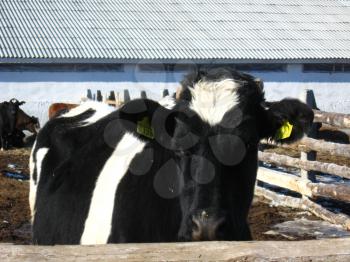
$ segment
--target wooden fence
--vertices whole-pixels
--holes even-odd
[[[346,239],[332,239],[301,241],[269,241],[211,242],[171,243],[135,244],[123,244],[88,246],[30,246],[10,245],[4,244],[0,245],[0,261],[5,262],[9,261],[14,262],[33,261],[37,262],[46,261],[63,261],[67,262],[74,261],[102,261],[106,262],[119,261],[206,261],[254,261],[258,262],[279,261],[299,262],[306,261],[322,262],[335,261],[341,262],[350,261],[350,238]]]
[[[325,220],[335,224],[341,225],[348,230],[350,230],[350,217],[344,214],[336,214],[326,209],[312,201],[318,198],[328,198],[343,202],[350,203],[350,185],[342,184],[329,184],[321,183],[316,181],[315,171],[341,177],[341,178],[350,179],[350,167],[331,163],[325,163],[316,161],[317,152],[336,157],[350,158],[350,144],[342,144],[318,140],[317,135],[318,123],[326,124],[339,129],[346,129],[350,128],[350,115],[324,112],[314,109],[315,118],[313,127],[309,135],[310,137],[305,137],[296,143],[283,145],[264,140],[260,142],[270,146],[281,147],[287,150],[290,149],[297,150],[301,152],[300,158],[295,158],[285,155],[260,151],[258,152],[259,160],[276,166],[291,167],[300,169],[300,176],[292,175],[288,173],[262,167],[258,168],[258,173],[257,180],[302,194],[302,198],[291,197],[282,195],[262,187],[256,185],[256,194],[266,198],[276,205],[280,205],[303,209],[308,211]],[[126,88],[123,92],[123,97],[118,93],[111,91],[110,94],[105,96],[104,102],[114,106],[119,106],[130,100],[130,96],[129,92]],[[301,95],[300,99],[309,104],[312,108],[316,108],[316,102],[312,90],[306,90]],[[100,90],[95,96],[88,90],[88,98],[101,101],[103,100]],[[140,98],[147,98],[146,91],[141,91]],[[169,95],[169,91],[165,89],[163,92],[163,97]]]
[[[261,141],[262,144],[272,145],[276,147],[281,147],[286,150],[291,149],[301,151],[301,158],[295,158],[285,155],[268,152],[259,151],[259,160],[277,166],[300,168],[300,176],[292,175],[288,173],[260,167],[258,171],[257,180],[273,185],[293,191],[302,195],[301,198],[285,196],[259,186],[256,187],[256,194],[264,197],[270,200],[276,205],[280,205],[304,209],[329,222],[343,226],[345,229],[350,230],[350,217],[344,214],[337,214],[326,209],[313,201],[319,198],[327,198],[346,203],[350,203],[350,184],[328,184],[317,182],[314,171],[325,174],[337,176],[346,179],[350,179],[350,167],[333,163],[324,163],[316,160],[317,153],[325,154],[329,156],[346,158],[350,158],[350,145],[323,141],[317,138],[317,127],[319,123],[330,125],[334,128],[339,129],[346,129],[350,128],[350,115],[324,112],[314,109],[315,116],[313,129],[311,133],[311,137],[305,137],[296,143],[287,145],[276,144],[265,140]],[[304,101],[308,103],[311,107],[316,108],[315,100],[312,91],[307,90]],[[311,157],[307,155],[302,154],[307,154],[311,153]],[[304,171],[308,175],[302,175]]]

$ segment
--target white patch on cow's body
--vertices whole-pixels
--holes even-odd
[[[166,96],[164,97],[158,101],[159,104],[168,109],[173,109],[176,104],[176,103],[175,99],[170,96]]]
[[[126,133],[118,144],[116,148],[105,164],[97,180],[90,205],[88,216],[85,222],[84,232],[83,233],[80,242],[82,245],[95,244],[106,244],[112,228],[112,220],[116,190],[121,180],[127,171],[130,164],[135,155],[143,150],[145,143],[129,133]]]
[[[36,187],[34,179],[35,164],[34,159],[34,151],[36,147],[36,141],[35,141],[31,151],[29,162],[30,178],[30,187],[29,198],[29,202],[31,214],[31,220],[33,223],[34,211],[34,204],[36,196]]]
[[[35,144],[34,144],[30,158],[30,185],[29,200],[30,208],[32,219],[34,218],[35,212],[35,208],[34,210],[36,199],[36,197],[37,187],[39,183],[41,172],[42,167],[42,163],[45,157],[49,150],[49,148],[45,148],[45,147],[41,148],[37,151],[35,155],[36,160],[35,164],[33,159],[34,157]],[[34,181],[34,172],[36,168],[36,181]]]
[[[211,125],[215,125],[220,123],[225,113],[231,109],[238,104],[238,99],[237,90],[240,84],[236,82],[232,79],[227,79],[220,81],[201,81],[195,84],[194,88],[189,88],[192,95],[192,100],[190,106],[190,108],[196,112],[202,119]]]
[[[116,109],[102,102],[89,101],[83,103],[79,106],[70,110],[70,111],[65,114],[59,117],[66,118],[77,116],[85,112],[90,109],[95,110],[95,112],[90,118],[86,119],[82,122],[83,126],[89,125],[94,123],[98,121],[100,119],[109,114],[115,110]]]
[[[35,167],[34,158],[34,151],[36,146],[36,142],[38,141],[35,141],[32,148],[30,156],[29,163],[30,178],[32,179],[33,177]]]

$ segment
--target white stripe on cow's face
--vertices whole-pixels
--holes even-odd
[[[143,150],[145,143],[129,133],[126,133],[118,144],[116,148],[105,164],[98,178],[94,189],[87,219],[86,218],[84,230],[80,242],[82,245],[95,244],[106,244],[111,231],[115,197],[116,191],[119,183],[127,171],[130,164],[135,155]]]
[[[115,110],[116,109],[104,103],[91,101],[88,101],[75,108],[72,109],[67,113],[59,117],[66,118],[77,116],[85,112],[90,109],[95,110],[95,113],[89,118],[83,121],[83,126],[92,124],[96,122],[100,119],[109,114]]]
[[[232,79],[226,79],[219,81],[201,81],[195,84],[194,88],[189,88],[192,95],[192,99],[191,101],[190,108],[196,112],[203,120],[213,126],[220,123],[225,113],[231,109],[238,104],[238,99],[237,90],[240,84],[236,82]]]
[[[49,150],[49,148],[47,148],[43,147],[38,150],[37,151],[35,155],[36,160],[36,164],[35,162],[33,168],[33,173],[31,171],[30,188],[29,199],[32,218],[32,220],[35,214],[34,206],[35,208],[36,197],[37,187],[39,183],[41,174],[42,167],[42,163],[45,157]],[[36,171],[36,180],[35,182],[32,176],[33,175],[34,175],[34,171]]]

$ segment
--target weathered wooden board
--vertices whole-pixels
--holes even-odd
[[[138,261],[343,261],[341,262],[350,261],[350,238],[346,239],[332,239],[322,240],[300,241],[294,242],[286,241],[218,242],[171,243],[153,244],[127,244],[111,245],[89,246],[56,246],[52,247],[42,246],[22,246],[0,245],[0,261],[4,262],[11,261],[34,261],[38,262],[43,261],[63,261],[67,262],[72,261]]]
[[[307,137],[303,138],[297,142],[290,144],[285,144],[273,143],[275,142],[265,140],[265,139],[261,140],[261,143],[266,144],[277,146],[284,148],[290,148],[306,152],[311,150],[315,151],[320,152],[334,156],[340,156],[350,158],[350,145],[348,144],[342,144],[330,142],[328,142],[321,140],[314,139]]]
[[[262,196],[267,199],[271,201],[271,204],[278,206],[285,206],[293,208],[298,209],[306,210],[312,213],[318,217],[324,220],[337,225],[341,225],[346,230],[350,231],[350,218],[346,215],[341,213],[337,214],[330,211],[318,204],[310,200],[306,197],[300,198],[292,197],[276,193],[270,190],[257,186],[255,189],[255,195]]]
[[[345,184],[340,184],[332,185],[334,184],[314,183],[310,182],[297,176],[293,175],[283,172],[269,169],[263,167],[259,167],[258,172],[257,179],[264,182],[291,190],[312,198],[319,197],[325,197],[347,202],[350,202],[350,186]]]
[[[287,166],[301,168],[305,170],[312,170],[339,176],[345,178],[350,179],[350,167],[345,166],[341,166],[333,163],[325,163],[317,161],[302,160],[284,155],[274,153],[264,152],[259,151],[259,160],[270,163],[280,166]]]
[[[350,128],[350,114],[343,114],[337,113],[327,112],[316,110],[314,110],[314,122],[320,122],[328,124],[334,126],[342,128]]]

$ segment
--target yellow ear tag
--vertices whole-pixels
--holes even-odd
[[[142,120],[137,122],[137,133],[141,134],[142,135],[151,139],[154,139],[154,130],[151,126],[151,125],[150,121],[148,117],[144,117]]]
[[[292,133],[293,125],[291,124],[287,121],[285,121],[283,125],[277,130],[275,137],[276,140],[282,140],[290,137],[291,133]]]

